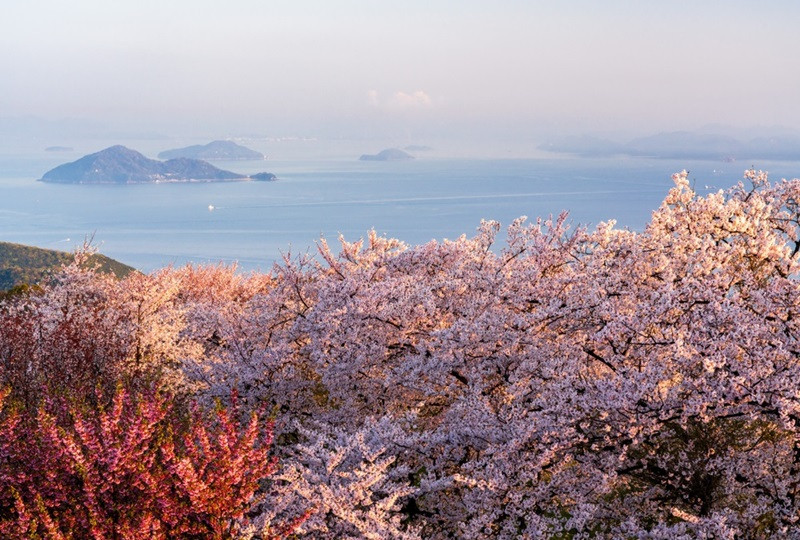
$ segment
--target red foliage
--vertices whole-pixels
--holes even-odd
[[[245,514],[253,506],[259,483],[273,472],[277,463],[269,457],[273,425],[253,414],[243,427],[234,418],[236,411],[220,407],[210,416],[196,409],[190,416],[178,414],[169,403],[169,396],[155,392],[133,395],[119,387],[108,407],[98,407],[54,398],[28,418],[8,402],[7,391],[0,395],[0,533],[5,538],[45,537],[50,538],[232,538],[247,521]]]

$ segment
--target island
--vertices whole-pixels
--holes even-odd
[[[245,175],[217,168],[205,161],[187,158],[179,158],[162,161],[151,159],[136,151],[120,145],[116,145],[83,157],[73,162],[61,165],[45,173],[40,180],[44,182],[75,184],[121,184],[197,182],[239,181],[262,180],[276,180],[275,176],[269,173],[259,173],[253,176]]]
[[[249,175],[250,179],[258,181],[272,181],[277,180],[276,175],[266,172],[262,172],[258,173]]]
[[[413,156],[402,150],[397,148],[390,148],[373,155],[367,154],[362,155],[359,159],[362,161],[402,161],[415,159]]]
[[[265,160],[266,156],[259,152],[255,151],[231,141],[221,140],[217,140],[204,145],[195,145],[182,148],[167,150],[158,154],[159,159],[165,159],[186,158],[208,160]]]

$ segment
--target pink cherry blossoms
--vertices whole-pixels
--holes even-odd
[[[183,267],[114,281],[72,264],[41,289],[0,302],[0,530],[6,537],[181,538],[267,538],[291,533],[312,538],[800,538],[800,179],[770,183],[765,172],[746,171],[744,183],[703,197],[693,191],[686,172],[674,176],[675,184],[642,232],[618,229],[613,222],[571,231],[567,216],[510,223],[502,246],[496,246],[500,224],[483,221],[475,236],[411,247],[374,234],[334,250],[321,240],[317,257],[289,255],[268,274],[244,275],[229,267]]]

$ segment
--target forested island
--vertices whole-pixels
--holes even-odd
[[[116,145],[83,157],[76,161],[58,166],[43,175],[41,181],[46,182],[76,184],[118,184],[200,182],[263,180],[276,180],[275,174],[266,173],[250,176],[220,169],[203,160],[188,158],[176,158],[165,161],[153,160],[136,151],[120,145]]]
[[[231,141],[225,140],[217,140],[204,145],[194,145],[186,147],[163,151],[157,155],[161,159],[188,158],[206,160],[262,160],[267,159],[265,155],[259,152],[255,151]]]
[[[726,191],[698,194],[685,171],[674,176],[674,186],[641,232],[617,228],[612,220],[593,229],[570,226],[568,216],[510,222],[503,239],[499,222],[483,221],[474,235],[414,246],[375,233],[332,247],[320,240],[316,257],[288,253],[269,273],[241,274],[235,267],[191,265],[118,278],[87,269],[82,251],[38,289],[0,300],[0,533],[5,538],[65,537],[142,538],[190,538],[570,539],[796,538],[800,500],[800,179],[771,183],[764,172],[748,170],[743,181]]]

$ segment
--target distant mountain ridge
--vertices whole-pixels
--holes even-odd
[[[44,174],[41,179],[45,182],[83,184],[129,184],[167,182],[202,182],[248,180],[252,179],[265,180],[274,180],[275,176],[270,173],[260,173],[253,178],[249,176],[220,169],[205,161],[187,158],[179,158],[162,161],[150,159],[138,152],[120,145],[116,145],[83,157],[73,162],[58,166]]]
[[[182,148],[167,150],[158,154],[159,159],[191,158],[193,159],[212,160],[262,160],[267,159],[265,155],[231,141],[221,140],[216,140],[204,145],[194,145]]]
[[[742,140],[733,136],[716,133],[681,131],[675,131],[635,138],[625,143],[621,143],[588,135],[566,137],[542,144],[537,148],[553,152],[573,154],[588,157],[606,157],[616,155],[626,155],[640,157],[686,159],[703,159],[733,161],[739,159],[757,159],[800,160],[800,135],[783,133],[770,136],[761,136],[747,140]]]

